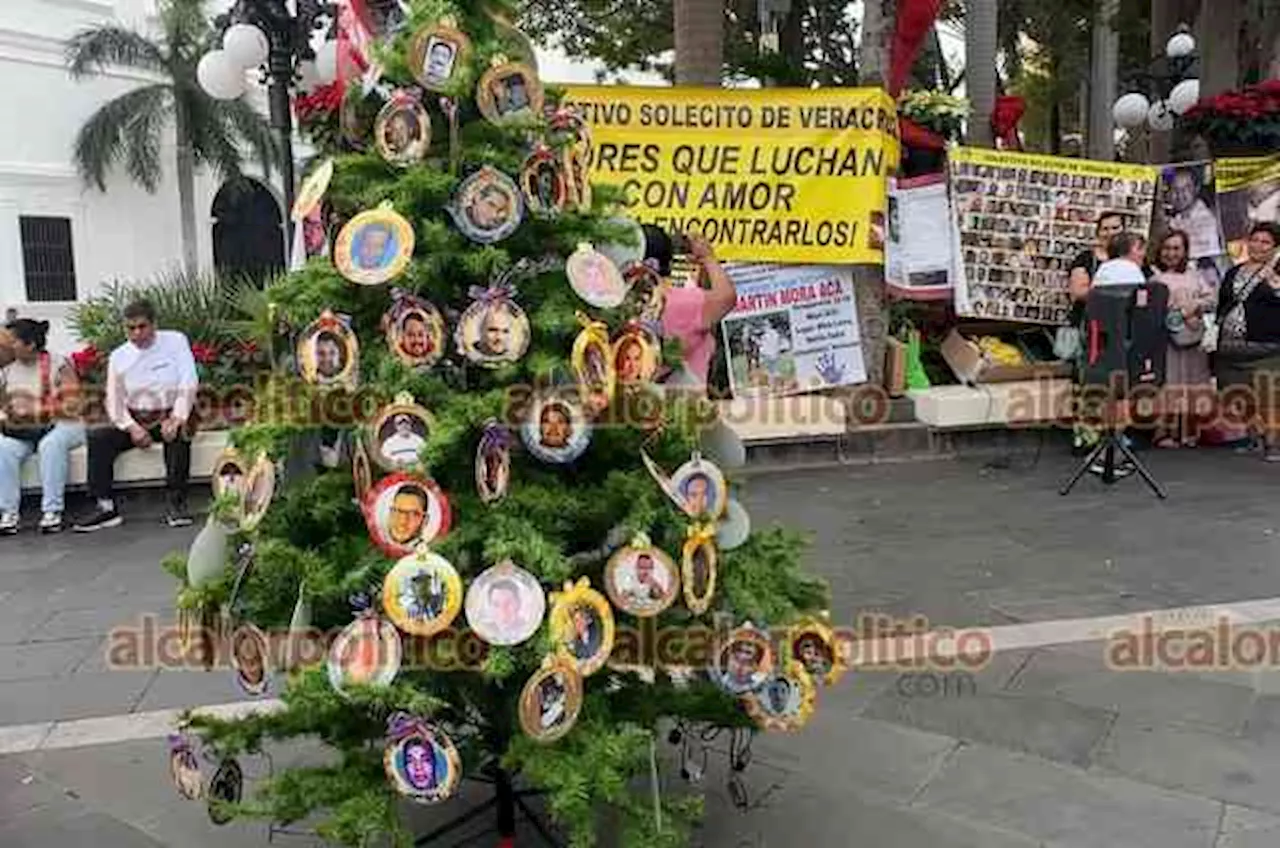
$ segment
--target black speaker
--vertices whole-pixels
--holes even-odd
[[[1086,301],[1085,336],[1086,362],[1082,381],[1089,386],[1109,386],[1116,389],[1120,398],[1126,396],[1129,388],[1138,385],[1164,386],[1168,340],[1166,321],[1169,299],[1168,287],[1161,283],[1149,282],[1138,286],[1094,286]]]

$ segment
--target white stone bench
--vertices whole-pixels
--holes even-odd
[[[916,420],[938,429],[952,429],[986,427],[1031,426],[1070,421],[1072,383],[1067,379],[1054,378],[1026,381],[979,384],[975,386],[949,385],[907,392],[914,403]]]
[[[118,485],[135,487],[164,484],[165,476],[162,445],[155,445],[145,450],[130,450],[120,456],[115,463],[115,479]],[[215,463],[227,444],[228,430],[198,431],[192,445],[191,476],[192,481],[203,481],[212,478]],[[87,447],[79,447],[71,452],[67,487],[79,487],[87,484]],[[34,455],[23,464],[23,489],[36,491],[40,488],[38,463]]]

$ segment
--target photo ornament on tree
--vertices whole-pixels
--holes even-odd
[[[410,69],[418,83],[428,90],[438,92],[447,92],[466,66],[471,52],[471,42],[468,36],[457,28],[456,22],[449,18],[444,18],[434,25],[421,30],[414,35],[409,56]]]
[[[761,729],[768,731],[794,731],[803,727],[812,715],[815,701],[815,687],[810,675],[802,666],[783,662],[762,686],[744,696],[744,704],[748,713]]]
[[[681,583],[679,567],[665,552],[651,545],[647,537],[641,536],[612,555],[607,564],[605,574],[605,589],[614,606],[637,617],[650,617],[658,615],[673,604],[679,593]]]
[[[505,285],[495,285],[487,288],[473,287],[469,292],[473,301],[460,316],[454,337],[459,351],[468,360],[483,367],[496,368],[519,361],[524,355],[530,343],[531,331],[528,316],[514,300],[514,289]]]
[[[421,452],[425,446],[433,425],[433,420],[429,411],[417,404],[412,395],[405,391],[396,396],[393,403],[381,409],[369,425],[368,440],[373,449],[372,458],[384,469],[390,471],[405,471],[422,465]]]
[[[424,160],[431,143],[431,119],[420,99],[407,91],[395,91],[380,110],[375,122],[374,129],[375,147],[384,160],[396,166],[407,167]]]
[[[203,794],[204,789],[202,772],[199,757],[190,738],[183,734],[171,734],[169,738],[169,769],[171,779],[179,795],[188,800],[198,800]]]
[[[253,530],[260,524],[274,498],[278,472],[275,463],[263,452],[250,470],[244,484],[245,490],[241,511],[240,530],[247,532]]]
[[[241,508],[243,508],[243,500],[247,490],[246,486],[249,470],[248,462],[235,448],[227,447],[219,456],[214,464],[214,473],[210,482],[213,498],[217,500],[226,494],[234,494],[241,499]]]
[[[577,721],[583,702],[583,679],[576,667],[564,657],[554,655],[544,660],[544,666],[528,680],[521,693],[519,704],[519,716],[522,729],[530,738],[545,744],[556,741],[569,732]]]
[[[523,219],[525,209],[523,195],[513,179],[494,167],[486,165],[464,179],[458,187],[448,210],[460,231],[468,238],[480,244],[492,244],[506,239],[518,229]]]
[[[607,324],[589,319],[580,313],[578,319],[583,328],[576,338],[571,353],[571,363],[581,395],[594,413],[607,406],[614,393],[616,378],[614,371],[614,359],[610,343]]]
[[[717,577],[718,554],[714,543],[715,531],[711,524],[691,526],[682,550],[682,574],[685,604],[690,611],[700,615],[710,608],[715,593]]]
[[[439,310],[430,302],[396,288],[392,293],[393,305],[383,317],[382,326],[391,352],[408,366],[418,369],[428,369],[440,360],[445,351],[446,329],[445,322]]]
[[[591,587],[589,579],[583,576],[576,584],[571,581],[566,582],[562,591],[551,595],[551,632],[559,650],[573,662],[582,676],[590,676],[604,666],[613,648],[615,624],[612,610],[606,598]]]
[[[590,443],[591,426],[581,406],[577,401],[564,394],[537,395],[530,404],[526,419],[521,428],[521,436],[526,448],[541,461],[553,464],[571,463],[583,455]]]
[[[302,377],[307,382],[315,386],[353,388],[358,374],[359,343],[347,317],[337,315],[331,310],[327,309],[299,335],[296,347],[296,357]]]
[[[392,209],[388,202],[378,208],[359,213],[344,225],[333,248],[334,262],[341,274],[351,282],[362,285],[376,285],[388,282],[402,274],[411,262],[415,244],[415,235],[412,227],[407,220]]]
[[[691,460],[680,467],[671,478],[671,485],[677,499],[677,504],[689,517],[706,520],[718,520],[727,508],[728,496],[727,484],[721,471],[711,462],[696,454]]]
[[[613,367],[617,383],[627,387],[652,382],[656,375],[661,359],[661,351],[660,344],[648,329],[638,323],[629,323],[618,335],[613,343],[612,352]]]
[[[387,574],[384,580],[382,600],[384,610],[389,619],[403,632],[417,636],[431,636],[448,628],[461,609],[463,592],[461,580],[455,568],[443,557],[428,550],[423,546],[412,554],[399,560]]]
[[[241,689],[247,694],[260,697],[268,691],[271,673],[270,660],[270,646],[264,633],[254,625],[246,622],[239,625],[232,634],[232,644],[231,658],[237,681]]]
[[[511,463],[510,451],[512,436],[509,430],[494,419],[490,419],[486,424],[477,448],[475,462],[475,480],[478,495],[485,504],[495,504],[504,498],[510,485]]]
[[[828,686],[835,685],[848,669],[832,630],[826,623],[811,617],[791,627],[789,637],[790,661],[799,665],[816,681]]]
[[[730,695],[743,696],[764,686],[771,676],[774,666],[773,649],[766,635],[749,623],[732,632],[717,649],[712,677]]]
[[[622,305],[627,295],[626,283],[617,267],[604,255],[595,250],[590,244],[582,243],[566,262],[566,271],[571,287],[585,302],[596,308],[611,309]]]
[[[379,480],[366,494],[362,505],[366,522],[371,538],[377,547],[389,556],[400,558],[415,552],[419,544],[428,544],[447,533],[451,522],[451,513],[448,499],[435,482],[427,477],[397,472]]]
[[[391,623],[371,614],[360,615],[340,633],[330,646],[327,662],[327,673],[330,684],[336,691],[342,692],[351,685],[389,686],[398,674],[402,656],[402,643],[397,628]]]
[[[487,569],[472,581],[466,596],[466,616],[468,624],[475,633],[491,645],[508,646],[521,644],[533,636],[543,621],[546,609],[546,598],[542,586],[533,575],[508,560]]]
[[[461,778],[461,759],[452,740],[440,730],[423,718],[395,712],[388,720],[388,742],[383,756],[384,769],[388,780],[398,793],[415,802],[422,804],[434,804],[447,799],[454,794]]]
[[[293,221],[300,222],[312,215],[320,206],[334,172],[334,159],[327,158],[313,170],[303,182],[299,188],[291,214]]]
[[[534,214],[543,217],[554,217],[565,210],[568,200],[568,185],[563,161],[550,147],[540,143],[535,148],[523,165],[520,174],[520,185],[524,193],[528,209]]]
[[[234,812],[223,809],[223,805],[232,805],[241,802],[243,790],[243,772],[238,762],[233,758],[227,758],[220,763],[210,781],[207,793],[207,810],[210,820],[216,825],[228,824],[234,817]]]
[[[482,115],[493,124],[500,126],[519,121],[538,119],[542,117],[544,106],[544,94],[542,85],[535,71],[528,65],[521,63],[500,63],[487,70],[480,78],[476,95],[478,107]]]

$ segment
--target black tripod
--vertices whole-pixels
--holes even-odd
[[[1101,477],[1103,484],[1112,485],[1119,479],[1116,473],[1116,453],[1121,454],[1132,466],[1158,498],[1164,500],[1167,496],[1163,489],[1124,441],[1122,429],[1115,420],[1114,402],[1107,403],[1107,418],[1099,443],[1088,455],[1060,491],[1061,495],[1066,496],[1081,478],[1105,455]]]
[[[517,814],[523,814],[546,844],[555,848],[561,848],[562,843],[552,836],[537,814],[530,808],[524,799],[542,794],[535,790],[515,790],[511,773],[501,768],[493,768],[488,775],[477,775],[470,779],[491,784],[495,787],[493,796],[483,803],[415,839],[414,846],[435,846],[439,840],[461,829],[474,820],[496,808],[497,814],[494,826],[463,840],[455,845],[464,845],[475,842],[481,837],[496,831],[500,837],[499,848],[510,848],[514,843]]]

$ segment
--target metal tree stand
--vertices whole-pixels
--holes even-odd
[[[496,831],[499,837],[499,848],[507,848],[514,845],[518,815],[523,815],[529,822],[545,843],[553,848],[561,848],[562,843],[553,836],[537,814],[530,808],[525,799],[543,794],[536,790],[517,790],[514,786],[512,773],[497,766],[486,775],[472,776],[471,780],[493,785],[494,791],[493,796],[479,805],[415,839],[414,846],[436,846],[439,841],[496,808],[496,820],[494,826],[454,844],[459,845],[471,844]]]

